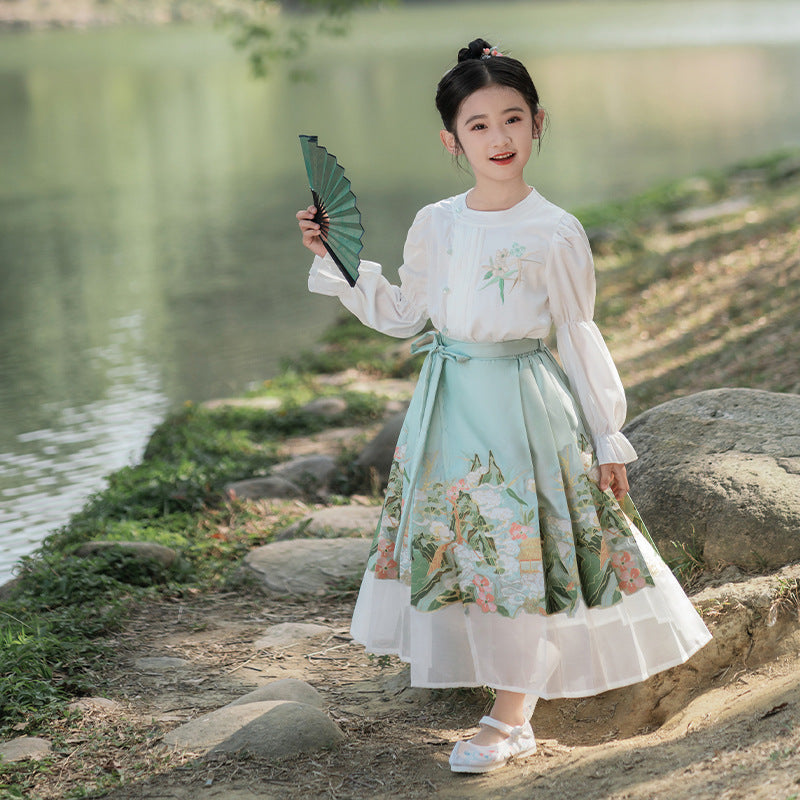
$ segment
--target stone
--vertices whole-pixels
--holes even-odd
[[[373,538],[381,513],[381,506],[349,504],[340,506],[331,506],[317,511],[282,530],[275,537],[279,541],[300,537],[336,538],[345,537],[356,537]]]
[[[312,638],[330,634],[331,630],[328,626],[311,623],[296,623],[288,622],[274,625],[266,629],[263,636],[254,642],[254,647],[258,650],[271,648],[276,649],[285,648]],[[282,698],[286,699],[296,699],[294,698]]]
[[[178,669],[188,666],[190,662],[184,659],[176,657],[142,657],[134,660],[134,666],[140,670],[150,672],[160,672]]]
[[[419,687],[412,687],[410,683],[410,667],[406,665],[397,673],[386,678],[379,683],[389,699],[422,706],[432,701],[435,693],[430,689]]]
[[[390,378],[378,378],[353,368],[341,372],[316,376],[316,381],[322,385],[339,387],[349,391],[370,394],[390,399],[408,400],[411,396],[416,384],[416,379]],[[387,355],[388,360],[397,359],[404,360],[411,357],[410,350],[412,339],[400,344]]]
[[[335,747],[343,742],[345,737],[340,729],[324,712],[310,705],[288,701],[263,704],[272,706],[212,749],[208,756],[237,753],[274,761],[297,755]],[[246,705],[236,708],[245,709],[251,707]]]
[[[23,736],[0,743],[0,763],[5,762],[16,762],[26,760],[38,760],[43,758],[51,753],[52,746],[50,741],[39,737],[33,737]]]
[[[319,708],[325,708],[325,703],[318,691],[304,681],[290,678],[273,681],[258,688],[229,703],[226,708],[258,702],[271,701],[292,701]]]
[[[265,499],[289,499],[301,497],[304,493],[298,486],[285,478],[272,476],[247,479],[226,484],[225,493],[229,498],[234,499],[260,500]]]
[[[241,408],[255,410],[272,411],[280,409],[282,402],[281,398],[270,396],[258,396],[260,397],[242,398],[228,398],[212,399],[201,404],[201,407],[207,410],[215,410],[229,408]]]
[[[80,557],[89,557],[111,548],[118,548],[126,553],[131,554],[142,560],[153,560],[165,568],[171,567],[177,561],[178,553],[174,550],[166,546],[151,542],[143,541],[124,541],[99,540],[83,543],[74,553]]]
[[[347,402],[341,397],[334,396],[316,398],[302,407],[301,411],[325,418],[331,418],[339,416],[347,411]]]
[[[198,753],[205,753],[222,742],[242,727],[283,701],[264,701],[235,706],[227,706],[189,721],[167,733],[163,739],[164,743],[173,747]]]
[[[752,198],[745,196],[725,200],[706,206],[690,208],[672,215],[672,222],[679,226],[696,226],[716,218],[740,213],[751,208],[753,203]]]
[[[341,538],[337,539],[304,539],[274,542],[254,549],[244,558],[244,566],[256,576],[262,588],[269,592],[297,597],[323,594],[346,587],[355,588],[364,571],[371,544],[368,539]]]
[[[720,389],[701,392],[661,404],[637,416],[624,430],[640,457],[629,465],[631,495],[662,553],[668,556],[676,552],[673,541],[699,552],[707,565],[730,564],[744,570],[773,570],[800,559],[800,395],[775,393],[751,389]]]
[[[15,594],[20,582],[20,577],[15,577],[0,585],[0,601],[8,600]]]
[[[326,455],[308,455],[295,458],[276,466],[273,470],[274,475],[291,482],[311,492],[324,491],[329,487],[331,481],[340,470],[334,457]]]
[[[112,712],[121,709],[121,704],[116,701],[102,697],[83,697],[68,704],[67,708],[72,711],[97,711]]]
[[[361,452],[355,462],[355,467],[367,473],[373,473],[382,487],[388,483],[389,474],[397,442],[407,409],[400,412],[389,418],[377,435],[371,440]]]
[[[305,455],[324,455],[337,456],[344,448],[355,448],[358,443],[363,443],[370,434],[375,433],[370,427],[350,426],[351,427],[332,428],[312,434],[287,438],[282,441],[281,451],[293,458]]]

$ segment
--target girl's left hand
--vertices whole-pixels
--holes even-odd
[[[606,463],[600,465],[600,478],[598,484],[601,491],[605,491],[609,486],[617,500],[622,500],[629,489],[625,464],[619,463]]]

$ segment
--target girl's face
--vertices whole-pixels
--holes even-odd
[[[474,92],[465,99],[458,112],[454,132],[441,131],[442,142],[453,155],[464,153],[476,177],[476,184],[487,181],[492,182],[522,181],[522,171],[532,152],[533,140],[540,133],[544,112],[540,109],[535,118],[523,96],[516,90],[505,86],[491,85]]]

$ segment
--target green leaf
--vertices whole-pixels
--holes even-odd
[[[526,506],[529,504],[525,501],[510,488],[507,488],[506,491],[509,496],[521,505]]]

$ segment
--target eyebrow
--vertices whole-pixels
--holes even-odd
[[[471,117],[464,122],[464,125],[467,125],[476,120],[485,118],[489,115],[486,114],[476,114]],[[513,111],[520,112],[524,113],[524,109],[520,107],[512,107],[506,109],[500,113],[505,114],[509,113]]]

